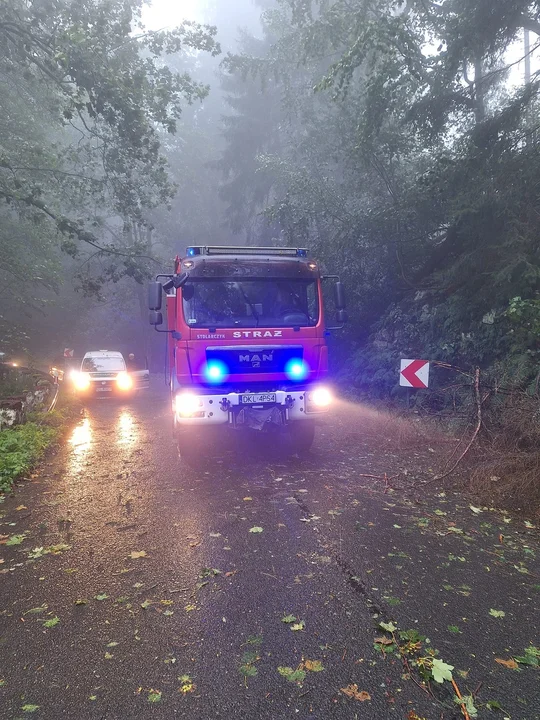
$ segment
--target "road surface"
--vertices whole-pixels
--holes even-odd
[[[429,668],[433,655],[453,667],[452,676],[462,696],[470,696],[481,718],[540,719],[540,669],[515,662],[529,646],[540,647],[540,590],[539,537],[535,522],[474,505],[470,500],[415,482],[432,474],[434,455],[448,452],[448,446],[431,445],[404,430],[403,425],[349,403],[342,403],[319,431],[314,450],[305,458],[283,458],[271,441],[258,453],[226,453],[201,470],[190,469],[176,455],[166,394],[159,386],[129,403],[103,401],[91,404],[57,453],[0,505],[0,717],[122,720],[160,718],[273,720],[313,718],[435,720],[465,717],[450,681],[423,683],[418,661]]]

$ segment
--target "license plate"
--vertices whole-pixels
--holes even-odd
[[[258,393],[256,394],[246,394],[240,395],[240,403],[244,405],[249,405],[269,403],[276,403],[276,393]]]
[[[97,387],[96,390],[96,392],[111,392],[112,388],[110,387]]]

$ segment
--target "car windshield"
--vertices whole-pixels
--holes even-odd
[[[194,327],[308,327],[317,325],[319,314],[317,286],[315,280],[265,278],[261,279],[236,280],[214,279],[195,280],[182,286],[182,294],[184,315],[187,325]]]
[[[84,358],[83,361],[81,370],[84,372],[111,372],[109,373],[124,371],[125,369],[125,364],[123,359],[119,357],[92,357]]]

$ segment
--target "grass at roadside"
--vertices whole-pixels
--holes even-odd
[[[10,492],[14,482],[29,472],[43,456],[46,450],[59,439],[66,424],[79,412],[79,407],[67,400],[51,413],[36,412],[30,415],[26,423],[0,432],[0,494]]]

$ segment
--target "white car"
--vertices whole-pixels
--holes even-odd
[[[147,368],[132,370],[128,370],[124,357],[121,352],[106,350],[87,352],[82,361],[80,370],[74,372],[72,376],[75,388],[81,395],[109,396],[116,395],[127,395],[134,391],[149,388],[149,372]]]

